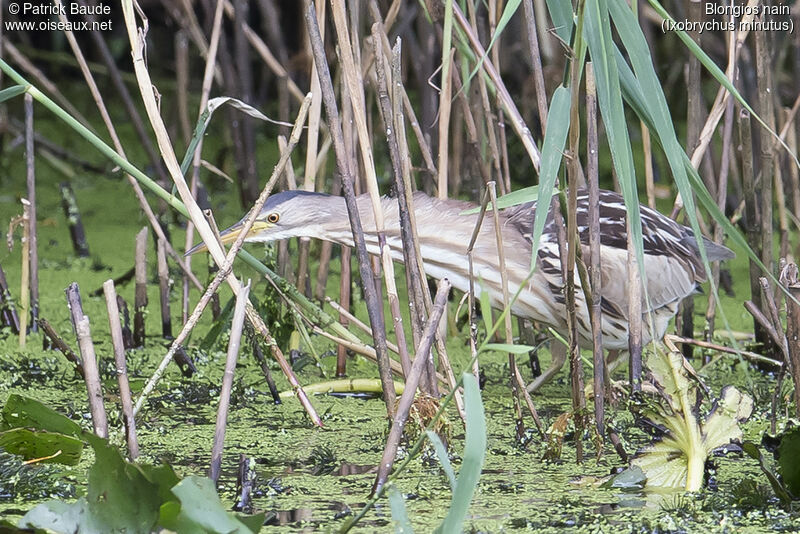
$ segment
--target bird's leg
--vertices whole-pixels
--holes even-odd
[[[552,357],[550,367],[546,370],[530,384],[527,387],[527,392],[532,393],[539,389],[542,385],[551,379],[563,366],[566,360],[567,354],[567,349],[562,343],[557,340],[552,340],[550,345],[551,355]]]

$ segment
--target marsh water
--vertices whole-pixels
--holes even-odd
[[[785,532],[800,530],[800,519],[780,507],[755,461],[737,454],[712,458],[711,485],[697,495],[655,494],[602,487],[600,481],[623,464],[608,444],[600,457],[590,433],[582,436],[587,459],[579,466],[575,461],[575,434],[568,430],[560,460],[543,460],[546,444],[529,426],[526,443],[516,443],[506,354],[489,354],[480,362],[487,381],[482,393],[488,425],[488,448],[483,472],[465,528],[477,532],[531,531],[610,532]],[[239,357],[227,430],[219,492],[225,504],[232,506],[236,499],[236,472],[240,453],[254,458],[258,477],[253,507],[268,514],[267,532],[305,532],[334,530],[366,503],[388,430],[384,404],[379,398],[316,396],[312,400],[325,426],[316,429],[294,398],[274,405],[253,355],[245,348]],[[126,180],[77,139],[63,139],[66,148],[97,165],[103,172],[92,172],[68,163],[72,177],[42,161],[37,163],[41,314],[77,350],[63,291],[74,280],[80,285],[100,364],[113,441],[124,447],[105,300],[88,295],[106,280],[122,275],[133,266],[134,234],[147,223]],[[200,347],[213,322],[207,311],[187,346],[198,373],[185,379],[173,365],[146,404],[137,422],[142,461],[171,463],[180,475],[207,473],[227,339],[225,331],[207,347]],[[87,427],[91,427],[84,383],[60,353],[42,349],[42,334],[30,335],[24,349],[7,328],[0,330],[0,406],[13,393],[32,396]],[[18,460],[0,454],[1,472],[13,473],[14,479],[0,480],[0,516],[13,520],[51,495],[69,498],[84,493],[92,453],[87,449],[79,466],[18,466]],[[424,453],[398,481],[416,532],[428,532],[444,518],[452,495],[448,482],[435,457]],[[758,443],[769,426],[769,408],[776,377],[732,357],[723,356],[700,372],[714,392],[731,383],[753,396],[757,409],[745,428],[746,438]],[[149,243],[150,280],[146,346],[129,353],[129,370],[135,394],[166,352],[168,341],[162,338],[152,236]],[[4,155],[0,180],[0,220],[4,224],[21,210],[25,174],[23,151],[18,147]],[[735,296],[723,296],[722,307],[732,330],[745,332],[753,327],[741,303],[748,298],[746,262],[742,254],[730,264]],[[312,348],[301,344],[300,353],[318,353],[321,364],[302,354],[295,365],[303,385],[334,376],[335,345],[316,335]],[[70,180],[85,224],[91,258],[75,258],[57,184]],[[533,398],[546,425],[570,409],[568,377],[564,370]],[[629,454],[650,441],[621,403],[608,409],[610,419]],[[385,499],[354,530],[360,532],[390,531],[395,528]],[[232,223],[241,215],[234,193],[217,193],[211,197],[220,226]],[[467,327],[449,331],[448,348],[457,373],[468,362]],[[15,297],[19,296],[20,250],[18,241],[13,251],[0,250],[0,259]],[[447,411],[451,452],[457,470],[465,429],[454,409]],[[241,264],[237,276],[254,279],[254,296],[275,303],[274,289]],[[377,377],[375,366],[355,355],[348,360],[349,377]],[[173,267],[171,301],[174,334],[180,322],[180,272]],[[184,231],[179,221],[166,214],[173,243],[183,243]],[[338,295],[339,257],[332,260],[328,294]],[[36,125],[46,133],[63,127],[45,117]],[[133,283],[118,286],[118,292],[132,305]],[[289,387],[275,364],[271,370],[281,390]],[[355,309],[361,318],[367,318],[356,287]],[[272,254],[259,245],[249,249],[260,258]],[[696,313],[703,313],[707,296],[698,295]],[[519,361],[526,380],[531,377],[525,358]],[[787,421],[785,408],[779,410],[778,429]],[[544,366],[550,361],[546,347],[539,352]],[[197,273],[205,273],[204,259],[196,259]],[[222,305],[230,299],[230,291],[221,290]],[[200,296],[193,290],[192,305]]]

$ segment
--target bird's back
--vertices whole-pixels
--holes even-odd
[[[705,281],[706,277],[696,238],[690,229],[648,207],[640,206],[643,242],[645,282],[642,309],[646,312],[653,311],[657,336],[661,337],[681,300],[695,292],[698,283]],[[604,319],[610,324],[604,335],[618,338],[618,344],[627,343],[627,307],[628,300],[626,208],[622,196],[612,191],[601,191],[599,204],[601,255],[601,277]],[[549,275],[552,285],[561,281],[559,257],[553,257],[552,248],[557,246],[556,228],[552,213],[549,212],[541,242],[544,251],[539,254],[544,273]],[[531,202],[505,210],[508,219],[524,236],[531,236],[536,203]],[[584,257],[589,258],[588,192],[580,189],[577,200],[577,223]],[[708,260],[717,261],[734,257],[733,251],[703,238]]]

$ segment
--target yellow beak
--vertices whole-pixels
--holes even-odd
[[[233,243],[241,233],[244,223],[240,221],[220,233],[220,240],[223,245]],[[264,221],[255,221],[244,240],[248,241],[253,237],[263,231],[275,225]],[[207,251],[208,249],[205,243],[199,243],[186,252],[185,256]]]

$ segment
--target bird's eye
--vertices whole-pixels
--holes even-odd
[[[267,217],[267,221],[270,223],[274,224],[278,222],[280,217],[278,213],[269,213]]]

